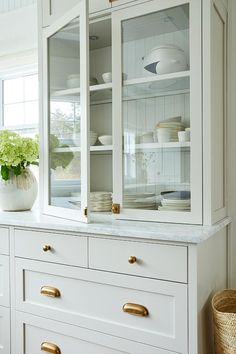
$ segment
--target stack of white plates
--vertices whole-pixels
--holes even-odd
[[[164,195],[162,200],[161,201],[161,206],[159,206],[158,210],[185,211],[190,211],[191,207],[190,191],[180,191],[176,192],[168,193]]]
[[[138,193],[128,193],[124,195],[123,203],[123,207],[125,208],[132,209],[144,209],[151,210],[156,209],[156,197],[154,193],[140,193],[136,192]]]
[[[181,117],[174,117],[163,121],[161,121],[156,125],[156,129],[161,128],[167,128],[169,129],[171,133],[170,136],[170,140],[173,141],[178,141],[178,131],[182,131],[185,130],[185,126],[181,121]]]
[[[110,212],[112,208],[112,193],[110,192],[91,192],[90,195],[90,201],[91,211],[96,212]]]

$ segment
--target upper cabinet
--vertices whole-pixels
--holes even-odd
[[[181,2],[183,1],[162,1],[156,0],[135,6],[132,11],[128,8],[115,12],[113,18],[113,64],[116,68],[113,79],[114,101],[114,155],[117,156],[114,166],[114,189],[113,200],[120,210],[118,217],[145,220],[171,221],[201,223],[202,219],[201,209],[202,209],[201,181],[202,175],[201,156],[202,152],[201,87],[201,44],[200,40],[201,26],[201,9],[199,1]],[[199,33],[199,40],[191,41],[195,33]]]
[[[42,27],[46,27],[54,23],[57,19],[65,14],[65,13],[78,4],[78,0],[39,0],[40,11],[42,14],[40,23],[42,24]],[[89,10],[90,13],[93,13],[106,10],[110,8],[112,3],[108,0],[88,0]]]
[[[97,214],[106,212],[118,219],[203,224],[211,224],[223,218],[226,214],[225,136],[226,114],[226,51],[227,11],[220,0],[206,0],[203,4],[200,0],[102,1],[91,1],[89,10],[87,1],[80,0],[78,5],[62,14],[68,5],[66,0],[57,1],[57,18],[47,27],[43,29],[42,78],[43,135],[41,141],[42,177],[43,212],[76,220],[89,221],[90,211]]]

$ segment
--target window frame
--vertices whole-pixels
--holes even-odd
[[[4,125],[4,82],[5,80],[16,79],[22,77],[34,75],[38,75],[38,65],[33,65],[25,66],[20,69],[9,71],[5,74],[2,74],[0,78],[0,126],[0,130],[12,130],[18,132],[26,130],[35,130],[39,131],[39,120],[37,124],[25,124],[13,125],[7,126],[9,125]],[[38,103],[39,101],[39,97],[40,93],[38,93]],[[28,101],[23,101],[26,102]]]

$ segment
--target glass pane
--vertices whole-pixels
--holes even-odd
[[[24,77],[24,81],[25,97],[25,101],[37,100],[38,98],[38,75],[31,75]]]
[[[122,22],[122,34],[123,66],[122,71],[125,76],[123,83],[123,136],[124,140],[123,155],[124,186],[123,197],[123,207],[133,209],[150,209],[160,211],[190,211],[191,207],[190,196],[190,90],[189,63],[189,4],[184,5],[142,16]]]
[[[15,104],[8,104],[4,106],[4,126],[15,126],[24,124],[24,103],[17,103]]]
[[[4,104],[12,103],[23,102],[24,98],[24,82],[22,77],[20,78],[4,80]]]
[[[31,102],[25,102],[25,124],[29,125],[30,124],[37,124],[39,120],[39,112],[38,101],[33,101]]]
[[[49,170],[51,171],[49,177],[49,201],[51,205],[56,206],[75,209],[80,209],[81,176],[80,135],[80,92],[79,88],[80,84],[80,41],[79,18],[78,17],[50,38],[48,43],[49,55],[49,83],[50,103],[49,108],[50,112],[49,133],[50,150],[49,153]],[[72,89],[74,95],[70,94]]]

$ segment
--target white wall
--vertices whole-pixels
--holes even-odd
[[[230,281],[229,285],[232,287],[236,287],[236,256],[235,252],[236,248],[236,42],[235,38],[236,30],[236,0],[229,0],[229,93],[228,97],[229,99],[228,112],[229,116],[228,127],[228,139],[229,157],[228,162],[229,184],[229,213],[233,220],[231,227],[230,234],[229,246],[230,260]]]
[[[18,8],[30,5],[37,2],[37,0],[1,0],[0,3],[0,13],[11,11],[12,11]]]
[[[0,14],[0,73],[9,70],[15,66],[28,65],[37,62],[37,5],[35,4],[29,6],[23,7],[16,10]]]

